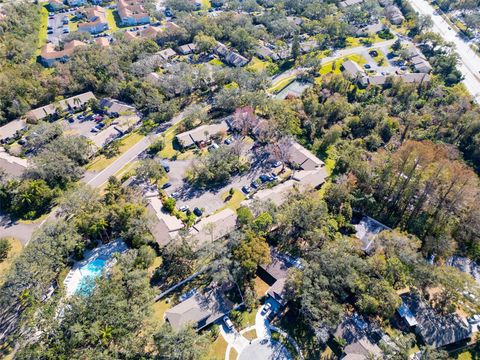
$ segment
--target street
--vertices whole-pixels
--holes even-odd
[[[468,43],[464,41],[456,31],[450,28],[449,24],[439,15],[438,15],[433,7],[425,0],[409,0],[410,3],[415,10],[421,14],[430,16],[433,21],[433,25],[432,30],[442,36],[444,40],[454,43],[460,60],[458,66],[464,77],[463,81],[466,87],[478,103],[480,99],[480,57],[470,47]]]

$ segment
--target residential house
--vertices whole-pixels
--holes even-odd
[[[318,44],[317,41],[313,40],[309,40],[300,43],[300,49],[303,54],[308,53],[317,49],[318,48]]]
[[[65,6],[63,2],[59,0],[49,0],[47,7],[49,11],[55,12],[65,8]]]
[[[374,248],[374,241],[378,234],[386,230],[391,230],[391,229],[378,221],[367,216],[363,216],[359,223],[354,225],[356,232],[355,237],[361,241],[362,245],[362,250],[369,254]]]
[[[196,52],[197,46],[196,48],[196,44],[192,43],[190,43],[188,44],[182,45],[178,47],[178,52],[183,55],[188,55]]]
[[[364,70],[359,64],[354,61],[350,60],[348,60],[342,63],[343,73],[345,76],[351,79],[357,79],[363,76],[366,74]]]
[[[290,146],[289,157],[289,161],[295,168],[303,170],[314,170],[320,168],[324,166],[324,162],[319,159],[313,154],[301,145],[295,142]]]
[[[7,174],[13,177],[20,177],[24,173],[28,166],[28,163],[26,159],[21,158],[11,155],[5,151],[4,147],[0,147],[0,170],[4,170]]]
[[[178,237],[179,233],[184,227],[184,225],[181,220],[172,215],[165,212],[162,209],[163,206],[161,201],[158,196],[154,196],[147,199],[148,203],[147,209],[152,216],[153,220],[150,230],[155,239],[155,240],[160,247],[163,247],[167,245],[173,240]]]
[[[390,22],[395,25],[400,25],[405,19],[400,9],[395,5],[389,5],[385,7],[385,15]]]
[[[336,338],[344,339],[346,343],[343,349],[343,355],[340,359],[347,360],[383,359],[383,353],[379,345],[383,338],[389,341],[388,337],[377,327],[371,323],[362,316],[354,313],[353,315],[347,316],[337,328],[333,335]]]
[[[155,40],[163,31],[163,29],[161,27],[149,26],[147,28],[140,31],[139,31],[137,35],[141,38],[144,39],[150,39]]]
[[[268,47],[262,44],[260,44],[256,49],[255,55],[260,59],[264,60],[269,59],[273,61],[278,61],[279,59],[278,55],[271,49]]]
[[[121,24],[125,26],[135,26],[150,23],[150,16],[143,6],[144,2],[143,0],[118,0],[117,7],[117,11],[120,18]]]
[[[86,20],[87,21],[78,23],[78,31],[85,32],[92,34],[97,34],[109,29],[108,28],[108,23],[106,17],[106,13],[105,9],[99,6],[96,6],[83,9],[82,12]]]
[[[225,61],[230,65],[237,67],[242,67],[248,64],[249,60],[243,56],[236,52],[232,51],[231,50],[225,58]]]
[[[288,275],[289,269],[300,266],[298,261],[285,254],[281,254],[271,249],[271,263],[258,266],[257,275],[266,283],[270,286],[266,294],[283,306],[286,304],[285,293],[285,286]]]
[[[26,118],[33,121],[37,121],[42,120],[50,116],[55,116],[58,108],[64,111],[70,111],[75,112],[80,110],[86,105],[89,100],[96,98],[92,92],[87,92],[82,94],[78,95],[62,100],[57,103],[53,103],[36,109],[31,110],[26,113]]]
[[[429,62],[428,62],[423,54],[415,45],[411,44],[408,48],[407,50],[409,54],[408,58],[407,58],[409,62],[410,62],[417,72],[424,73],[430,73],[432,69],[432,68]]]
[[[161,56],[164,61],[167,61],[176,56],[177,56],[177,54],[173,49],[169,48],[162,50],[157,53],[157,54]]]
[[[116,117],[112,124],[115,129],[122,135],[132,130],[140,121],[143,115],[134,107],[114,99],[105,98],[100,101],[100,105],[105,111],[109,116]]]
[[[470,325],[455,313],[445,315],[440,313],[425,303],[419,294],[412,292],[400,295],[403,301],[402,305],[397,311],[400,317],[408,328],[415,331],[417,335],[421,337],[424,343],[429,346],[435,348],[457,345],[464,342],[470,338],[472,331]]]
[[[165,318],[175,331],[177,331],[192,323],[198,331],[212,324],[241,305],[235,303],[227,297],[227,292],[234,290],[221,287],[215,288],[208,288],[200,293],[196,293],[186,300],[178,304],[165,312]]]
[[[361,4],[364,0],[345,0],[340,2],[339,5],[340,8],[344,8],[355,5]]]
[[[72,7],[76,7],[85,5],[88,2],[85,0],[66,0],[68,5]]]
[[[219,123],[216,123],[207,125],[203,125],[193,129],[180,134],[176,135],[176,138],[179,144],[184,148],[188,148],[203,142],[208,141],[210,137],[215,136],[222,133],[227,133],[229,127],[226,121],[224,120]]]
[[[41,50],[40,59],[40,63],[46,67],[51,67],[57,62],[67,62],[74,52],[76,48],[88,45],[81,41],[77,40],[73,40],[64,44],[63,50],[56,50],[54,43],[47,43]]]
[[[220,211],[201,220],[192,226],[190,230],[190,234],[196,242],[196,247],[201,247],[204,245],[215,241],[226,236],[236,228],[236,221],[237,217],[236,212],[229,208]]]

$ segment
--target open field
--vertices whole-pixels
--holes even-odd
[[[10,250],[6,259],[1,262],[0,263],[0,284],[4,283],[4,278],[11,266],[14,259],[17,255],[21,253],[23,247],[21,242],[19,240],[12,238],[8,238],[9,241],[12,246],[11,250]]]

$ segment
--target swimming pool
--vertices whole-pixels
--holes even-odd
[[[81,277],[77,284],[77,287],[74,292],[75,294],[87,296],[91,294],[95,285],[95,280],[102,275],[103,270],[107,264],[107,260],[98,258],[77,269],[80,273]]]
[[[127,250],[126,244],[120,240],[102,245],[88,252],[85,256],[85,260],[76,263],[70,271],[64,281],[65,288],[67,296],[78,295],[89,296],[92,292],[95,286],[95,280],[101,276],[103,272],[111,266],[115,260],[113,256],[116,253],[121,253]]]

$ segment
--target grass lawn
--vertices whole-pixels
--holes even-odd
[[[40,55],[41,49],[46,43],[47,41],[47,34],[48,20],[49,12],[45,5],[42,5],[41,9],[40,10],[40,22],[38,40],[38,44],[37,49],[35,53],[35,57],[36,56]]]
[[[8,238],[9,241],[12,246],[11,250],[10,250],[6,259],[1,262],[0,263],[0,284],[2,284],[6,275],[12,264],[13,260],[17,255],[21,253],[23,247],[22,243],[18,240],[13,238]]]
[[[243,192],[237,189],[234,189],[234,193],[231,197],[228,191],[221,195],[221,197],[225,204],[222,208],[217,211],[220,211],[229,208],[235,211],[239,208],[242,201],[245,200],[245,196],[244,196]]]
[[[159,157],[170,159],[172,158],[179,153],[178,151],[173,148],[173,141],[175,137],[179,122],[165,131],[164,135],[165,146],[158,154]]]
[[[227,343],[221,335],[218,335],[218,336],[215,341],[211,343],[208,353],[204,360],[223,360],[225,359],[225,355],[228,344]],[[233,347],[232,350],[234,350]]]
[[[386,65],[386,59],[384,55],[380,50],[376,49],[374,50],[377,52],[377,56],[373,57],[373,58],[377,63],[380,66]]]
[[[257,334],[255,329],[253,329],[241,334],[248,340],[253,340],[257,338]]]
[[[208,62],[212,65],[224,67],[225,65],[222,61],[216,58],[213,59]]]
[[[264,61],[261,60],[256,57],[253,57],[249,64],[248,63],[247,69],[253,70],[257,72],[266,71],[268,64],[268,62]]]
[[[145,137],[144,135],[134,132],[121,139],[121,143],[118,155],[107,159],[104,155],[97,156],[87,167],[87,171],[100,171],[104,169],[112,163],[119,157],[129,149]]]
[[[270,89],[268,89],[268,92],[273,93],[277,93],[284,89],[286,87],[296,79],[296,77],[295,75],[291,75],[291,76],[285,78],[280,80],[280,81],[274,83]]]
[[[229,360],[236,360],[238,358],[238,354],[236,350],[232,347],[230,351],[229,358]]]
[[[70,32],[74,32],[78,30],[78,21],[74,21],[70,20],[68,26],[69,26],[69,30]]]
[[[356,62],[361,66],[362,66],[366,63],[366,59],[362,56],[358,54],[351,54],[353,55],[348,55],[344,57],[324,64],[322,66],[319,73],[323,75],[330,73],[339,74],[341,73],[341,65],[344,61],[349,60],[355,61]]]
[[[116,14],[116,9],[106,9],[106,17],[110,32],[114,32],[119,30],[116,19],[114,13],[115,12]]]
[[[162,300],[164,301],[159,301],[153,304],[153,308],[152,319],[156,322],[161,325],[165,322],[164,318],[163,318],[166,311],[171,308],[171,303],[166,304],[166,300]]]
[[[250,312],[246,311],[247,310],[241,312],[240,315],[240,329],[244,329],[250,326],[255,325],[256,309]]]
[[[207,10],[211,8],[211,5],[210,0],[201,0],[202,8],[201,6],[202,10]]]
[[[255,277],[254,282],[255,280],[255,290],[258,298],[260,298],[264,296],[268,290],[270,286],[259,277]]]

